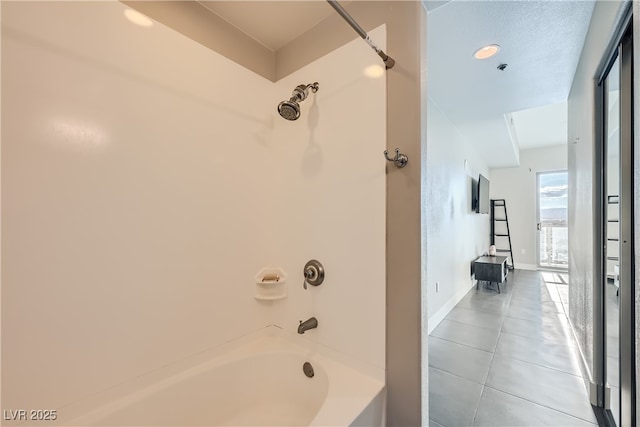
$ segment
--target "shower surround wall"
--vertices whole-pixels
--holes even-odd
[[[357,40],[275,84],[157,23],[145,29],[126,21],[119,2],[3,2],[2,9],[2,409],[59,408],[93,393],[275,323],[294,335],[298,321],[316,315],[320,326],[298,338],[326,345],[377,370],[384,370],[384,200],[385,79],[368,79],[360,73],[372,60],[367,46]],[[282,266],[288,274],[289,298],[265,303],[254,299],[254,275],[264,266]],[[320,81],[320,91],[302,104],[302,118],[288,123],[277,115],[276,106],[297,84]],[[328,276],[322,287],[302,290],[302,267],[310,257],[323,261]]]
[[[277,95],[272,102],[272,109],[298,85],[319,81],[319,90],[301,103],[301,117],[295,121],[279,119],[275,123],[270,153],[274,156],[271,165],[281,170],[276,175],[275,219],[274,230],[281,230],[274,238],[273,263],[283,266],[290,276],[289,299],[274,302],[277,324],[286,329],[296,327],[299,321],[315,316],[319,323],[319,328],[306,332],[304,336],[340,350],[366,363],[380,373],[385,369],[385,175],[386,161],[383,156],[386,137],[385,115],[386,107],[385,79],[380,60],[362,40],[357,39],[280,80],[275,85]],[[317,259],[325,266],[326,277],[322,285],[304,290],[302,283],[302,268],[309,259]],[[384,50],[386,34],[384,25],[369,33]],[[380,70],[377,78],[365,77],[364,70]]]

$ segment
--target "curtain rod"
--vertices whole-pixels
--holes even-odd
[[[360,26],[336,0],[326,0],[336,11],[367,43],[380,57],[383,61],[387,69],[391,69],[395,65],[395,61],[379,48],[377,46],[369,37],[367,33]]]

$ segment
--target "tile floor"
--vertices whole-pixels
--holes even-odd
[[[576,345],[565,313],[568,308],[567,276],[554,273],[515,270],[509,273],[507,285],[501,285],[502,293],[481,287],[478,291],[473,287],[429,336],[429,414],[431,426],[590,426],[597,425],[583,382],[578,363]]]

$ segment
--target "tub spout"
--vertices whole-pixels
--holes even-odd
[[[297,332],[300,334],[304,334],[304,332],[310,329],[317,328],[318,324],[318,322],[316,318],[315,317],[311,317],[311,318],[303,322],[301,320]]]

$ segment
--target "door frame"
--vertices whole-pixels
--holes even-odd
[[[605,208],[607,161],[606,155],[607,129],[605,115],[608,110],[604,83],[615,60],[620,58],[620,192],[619,196],[620,242],[620,316],[619,320],[620,344],[619,360],[620,366],[620,426],[636,426],[635,280],[634,259],[634,198],[633,171],[634,165],[633,112],[633,39],[632,6],[630,1],[615,34],[611,41],[594,80],[595,142],[593,192],[594,249],[593,256],[593,363],[591,398],[592,404],[597,407],[604,418],[605,425],[614,426],[615,422],[610,412],[610,390],[606,385],[607,372],[606,357],[606,301],[605,296],[606,272],[606,255],[604,251],[606,233]]]

